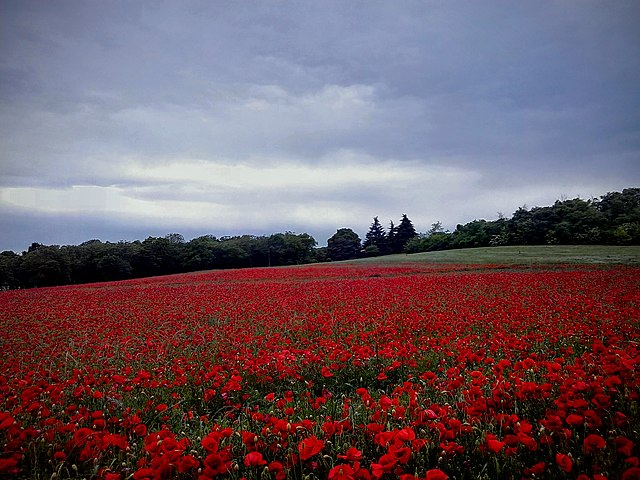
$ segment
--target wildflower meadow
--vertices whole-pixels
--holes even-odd
[[[108,283],[0,292],[0,477],[49,479],[76,478],[99,479],[371,479],[640,479],[640,268],[616,266],[544,266],[522,267],[412,264],[392,265],[364,264],[217,271]]]

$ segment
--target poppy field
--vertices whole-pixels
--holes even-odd
[[[32,478],[153,479],[415,479],[640,479],[640,268],[579,266],[523,267],[408,264],[386,265],[364,264],[220,271],[108,283],[0,292],[0,477]]]

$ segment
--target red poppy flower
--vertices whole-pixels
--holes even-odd
[[[375,435],[383,431],[385,427],[382,425],[378,423],[369,423],[366,428],[369,433],[373,435]]]
[[[220,454],[216,453],[211,453],[204,459],[204,463],[205,467],[211,471],[214,475],[213,476],[222,474],[227,472],[228,468],[226,463],[224,459]]]
[[[396,465],[396,457],[391,454],[385,454],[380,457],[379,463],[372,463],[371,466],[373,475],[377,478],[381,477],[384,473],[391,472]]]
[[[492,434],[487,434],[487,445],[490,451],[497,454],[498,453],[504,448],[506,442],[498,441],[496,436]]]
[[[254,451],[260,450],[260,445],[262,444],[255,433],[248,431],[242,431],[241,434],[243,442],[246,446],[249,452]]]
[[[337,457],[344,460],[351,461],[358,461],[362,459],[362,452],[358,450],[358,449],[354,447],[350,447],[346,452],[344,455],[338,454]]]
[[[244,461],[244,465],[248,467],[253,466],[260,466],[268,464],[263,458],[261,452],[250,452],[245,456]]]
[[[199,467],[200,463],[196,458],[190,455],[185,455],[179,460],[177,464],[177,468],[180,473],[188,473],[189,471]]]
[[[632,451],[634,444],[632,441],[625,437],[620,436],[615,438],[614,442],[616,447],[617,452],[628,457],[632,455]]]
[[[531,467],[524,469],[525,476],[526,475],[541,475],[545,470],[546,466],[545,462],[541,462],[537,463]]]
[[[0,459],[0,473],[19,473],[17,472],[18,460],[15,458],[9,458],[7,459]]]
[[[324,446],[324,442],[318,439],[314,435],[305,439],[298,444],[298,449],[300,456],[301,460],[306,460],[317,454],[322,450]]]
[[[640,468],[636,467],[632,467],[632,468],[626,470],[622,475],[621,480],[640,480]]]
[[[393,439],[394,443],[397,447],[401,447],[405,442],[411,441],[415,439],[415,433],[412,429],[407,427],[400,430],[396,433]]]
[[[426,472],[426,480],[448,480],[449,477],[442,470],[438,469],[431,469]]]
[[[145,424],[140,423],[133,427],[133,431],[136,435],[143,436],[143,437],[147,435],[147,428]]]
[[[606,441],[600,436],[596,434],[589,434],[584,441],[584,449],[585,453],[590,454],[594,454],[606,446]]]
[[[325,366],[326,367],[322,367],[321,372],[322,376],[325,378],[330,378],[334,376],[334,375],[330,369]]]
[[[330,470],[328,477],[331,480],[353,480],[354,470],[352,467],[347,464],[341,464],[337,465]]]
[[[218,451],[219,445],[219,441],[214,438],[210,435],[206,437],[205,437],[201,440],[201,444],[205,451],[209,453],[215,453]]]
[[[634,456],[632,457],[630,457],[624,460],[624,462],[634,467],[640,467],[640,460],[638,457]]]
[[[628,417],[624,414],[623,413],[618,411],[615,415],[613,421],[614,419],[614,422],[617,427],[621,427],[628,423]]]
[[[567,455],[562,453],[557,453],[556,456],[556,462],[560,469],[567,473],[572,471],[573,466],[573,462],[571,458]]]
[[[13,417],[10,416],[9,413],[3,412],[4,413],[0,413],[0,430],[6,430],[16,422]]]
[[[407,447],[403,447],[399,448],[392,444],[389,448],[389,453],[395,456],[398,463],[404,464],[408,463],[411,457],[411,449]]]
[[[156,475],[156,471],[154,469],[150,468],[140,468],[134,473],[133,478],[135,480],[149,480],[154,479]]]
[[[58,461],[65,461],[67,457],[67,455],[63,452],[61,451],[59,451],[54,454],[54,459]]]
[[[336,429],[335,422],[331,421],[330,421],[323,424],[322,429],[325,434],[325,437],[329,437],[333,435],[336,431]]]
[[[275,476],[276,480],[284,480],[286,477],[286,473],[284,472],[284,468],[282,464],[282,463],[276,461],[269,463],[268,468],[269,472],[273,473]]]
[[[371,480],[371,473],[365,468],[361,468],[358,462],[357,461],[354,465],[355,474],[354,475],[354,480]]]
[[[579,426],[583,424],[584,423],[584,419],[581,415],[571,414],[567,416],[565,420],[568,425],[575,426]]]

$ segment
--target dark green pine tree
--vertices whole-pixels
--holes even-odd
[[[418,235],[411,221],[406,214],[403,214],[400,223],[396,229],[393,242],[393,253],[399,253],[403,251],[406,244],[409,240]]]
[[[386,253],[386,235],[384,229],[380,223],[377,216],[375,216],[369,230],[365,237],[363,247],[368,255],[374,256]]]
[[[387,248],[387,253],[395,253],[397,228],[392,220],[390,220],[389,230],[387,234],[387,240],[386,244]]]

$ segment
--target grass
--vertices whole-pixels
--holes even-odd
[[[444,264],[448,263],[465,264],[496,264],[519,265],[546,264],[598,264],[605,265],[609,264],[640,265],[640,246],[615,246],[555,245],[553,246],[511,246],[474,248],[427,252],[412,254],[399,254],[353,260],[346,263],[423,263]]]

